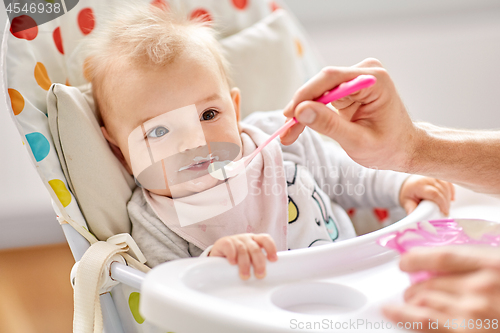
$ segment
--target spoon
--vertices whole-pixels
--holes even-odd
[[[294,116],[273,134],[251,154],[236,161],[231,161],[227,160],[223,161],[216,161],[209,164],[208,171],[211,176],[219,180],[225,180],[235,176],[244,171],[246,165],[266,146],[279,135],[283,133],[298,122]],[[331,90],[326,92],[320,97],[314,100],[321,103],[326,104],[347,96],[362,89],[370,87],[376,82],[376,78],[371,75],[361,75],[350,81],[345,82],[336,87]]]

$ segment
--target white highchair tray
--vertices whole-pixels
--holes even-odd
[[[264,280],[251,279],[243,282],[238,275],[237,266],[232,266],[223,258],[198,258],[178,260],[159,265],[147,274],[141,290],[140,312],[147,320],[160,327],[176,333],[270,332],[367,331],[394,326],[394,332],[399,330],[380,314],[380,304],[402,302],[402,292],[409,284],[409,276],[398,269],[398,254],[375,243],[378,237],[412,223],[438,217],[438,207],[430,202],[422,202],[413,213],[397,223],[372,233],[330,245],[279,253],[277,262],[267,264],[267,275]]]

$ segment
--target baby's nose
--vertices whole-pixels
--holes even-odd
[[[206,144],[205,138],[202,133],[193,135],[193,133],[190,134],[192,135],[185,135],[181,141],[180,139],[178,150],[179,152],[183,152],[202,147],[207,145]]]

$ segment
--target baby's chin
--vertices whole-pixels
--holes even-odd
[[[179,198],[188,196],[203,192],[212,188],[216,186],[222,182],[213,177],[209,174],[204,175],[204,176],[175,185],[170,187],[172,198]]]
[[[165,196],[176,199],[177,198],[187,197],[188,196],[203,192],[212,188],[222,182],[213,177],[209,174],[204,175],[204,176],[178,184],[171,186],[168,190],[162,189],[145,189],[150,192],[158,195]]]

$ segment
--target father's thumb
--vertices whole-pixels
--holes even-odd
[[[352,124],[346,120],[341,118],[337,113],[322,103],[310,101],[305,101],[298,105],[295,111],[295,116],[299,122],[313,129],[318,132],[338,141],[339,138],[344,139],[349,135],[349,128]]]

